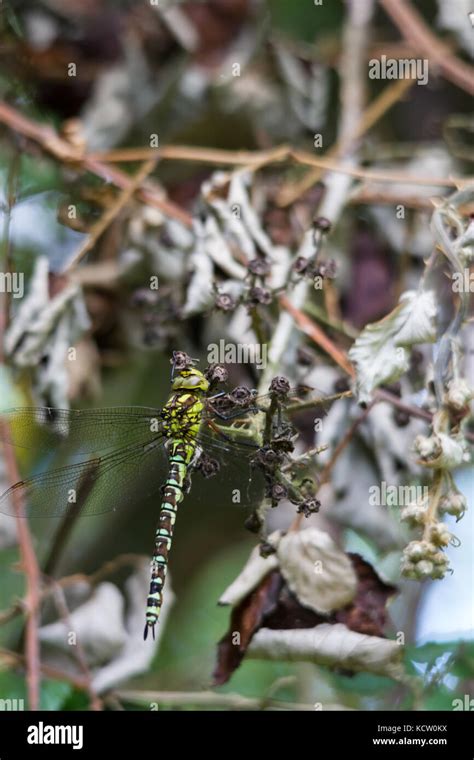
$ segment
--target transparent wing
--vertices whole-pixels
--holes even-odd
[[[93,453],[109,449],[114,449],[134,443],[145,444],[154,440],[161,428],[160,410],[155,408],[141,407],[116,407],[79,410],[70,410],[45,407],[23,407],[10,409],[1,413],[1,417],[9,424],[11,443],[17,446],[45,451],[56,451],[60,442],[66,439],[71,449],[80,453]]]
[[[0,497],[0,511],[13,516],[17,514],[15,503],[20,505],[20,516],[39,517],[61,517],[70,512],[78,512],[82,515],[94,515],[113,510],[122,504],[126,495],[130,498],[133,494],[134,483],[140,484],[143,496],[143,479],[146,475],[146,490],[150,493],[154,491],[158,492],[167,471],[168,461],[164,444],[164,438],[160,435],[147,444],[130,445],[109,454],[55,469],[18,482]]]
[[[202,453],[202,458],[215,460],[218,464],[218,470],[208,479],[204,474],[206,467],[201,468],[199,459],[192,474],[192,494],[197,503],[211,499],[221,508],[231,508],[237,506],[248,508],[255,508],[262,502],[265,492],[265,480],[262,472],[252,465],[252,460],[258,449],[259,445],[228,440],[217,434],[211,429],[203,427],[198,436],[197,444]]]

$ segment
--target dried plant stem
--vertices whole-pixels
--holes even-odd
[[[365,92],[363,81],[363,62],[368,42],[367,32],[373,7],[373,0],[360,0],[360,2],[350,4],[344,28],[343,48],[345,52],[341,62],[341,110],[339,122],[339,135],[341,140],[348,141],[351,131],[359,120],[363,107]],[[285,310],[280,316],[269,346],[267,367],[262,374],[259,389],[262,393],[268,385],[276,371],[280,371],[284,356],[288,354],[295,328],[295,316],[302,314],[309,290],[307,282],[302,280],[284,300]],[[352,180],[344,168],[344,173],[327,175],[325,195],[317,213],[329,219],[333,223],[337,221],[347,200]],[[308,229],[298,255],[307,258],[313,252],[312,231]],[[342,354],[331,347],[333,358],[338,357],[337,364],[345,366],[347,372],[352,372],[346,360],[342,359]],[[346,159],[349,168],[353,166],[354,157],[349,155]],[[291,355],[286,360],[291,362]],[[293,151],[292,156],[299,155]]]
[[[79,667],[83,674],[90,700],[90,709],[93,711],[100,711],[102,708],[102,702],[94,690],[92,684],[92,676],[88,665],[85,653],[79,640],[76,643],[72,648],[78,663]],[[60,585],[53,579],[48,579],[52,587],[52,594],[59,613],[68,629],[71,630],[71,625],[70,616],[65,597],[64,592]]]
[[[319,478],[319,487],[330,481],[332,471],[339,457],[352,440],[358,428],[367,418],[376,402],[374,400],[364,411],[359,417],[355,419],[335,448],[330,459],[321,472]],[[290,527],[290,531],[296,531],[300,529],[304,518],[303,514],[299,512],[294,519]]]
[[[430,490],[430,496],[428,508],[426,512],[426,517],[423,535],[423,540],[428,542],[429,538],[430,527],[436,522],[437,509],[443,492],[443,470],[439,470],[435,472],[433,484]]]
[[[449,47],[445,44],[431,31],[418,11],[406,0],[380,0],[381,5],[397,27],[405,39],[418,53],[426,56],[431,62],[437,66],[445,78],[470,94],[474,94],[474,68],[454,56]],[[465,23],[470,23],[467,17]]]
[[[40,672],[40,658],[38,634],[40,590],[40,571],[27,521],[20,516],[24,513],[23,500],[19,492],[15,491],[12,495],[16,516],[16,525],[22,568],[25,574],[26,584],[26,594],[23,606],[26,612],[26,626],[25,649],[26,655],[28,703],[31,710],[39,710]],[[10,253],[10,226],[11,212],[15,202],[17,165],[15,161],[9,176],[7,204],[3,234],[4,268],[8,272]],[[0,437],[3,442],[5,467],[8,481],[13,484],[21,480],[14,451],[12,446],[9,425],[0,418]],[[5,299],[2,304],[0,322],[0,364],[4,361],[4,344],[3,337],[8,321],[8,301],[5,293]]]
[[[282,307],[293,317],[295,322],[305,334],[309,336],[314,342],[317,345],[331,357],[335,363],[343,369],[349,376],[354,376],[354,370],[344,351],[338,348],[318,325],[301,311],[294,306],[289,298],[285,295],[280,295],[279,300]]]
[[[40,668],[40,656],[38,635],[40,594],[40,570],[34,548],[27,520],[19,515],[24,513],[24,506],[19,492],[15,491],[12,496],[16,514],[17,533],[21,559],[21,565],[25,573],[27,589],[24,604],[26,615],[26,625],[25,648],[27,675],[28,702],[30,710],[39,710]],[[0,421],[1,438],[5,442],[4,449],[4,459],[9,481],[13,484],[19,481],[20,477],[13,448],[11,444],[9,427],[6,422]]]
[[[386,87],[382,93],[374,99],[362,114],[350,138],[345,141],[339,140],[326,152],[325,158],[330,159],[339,157],[346,151],[350,149],[352,144],[361,137],[406,93],[414,82],[410,80],[399,80]],[[282,188],[277,198],[279,205],[286,206],[292,203],[319,181],[322,175],[323,167],[319,166],[316,170],[309,171],[302,179],[295,183]]]
[[[299,163],[311,166],[315,166],[332,171],[339,172],[357,178],[379,183],[404,183],[424,186],[443,187],[449,188],[454,187],[466,186],[474,181],[473,177],[461,177],[440,178],[424,176],[423,177],[396,172],[376,171],[365,170],[353,167],[342,166],[336,162],[323,158],[316,158],[312,154],[298,150],[293,150],[290,155]]]
[[[130,200],[134,194],[142,185],[144,181],[153,170],[156,164],[156,159],[152,159],[145,162],[129,184],[119,195],[115,201],[105,212],[100,218],[90,229],[86,240],[81,244],[68,263],[63,273],[68,272],[75,268],[85,255],[93,248],[97,241]]]
[[[42,125],[23,115],[7,103],[0,101],[0,121],[21,134],[35,141],[45,150],[61,161],[73,164],[79,168],[83,168],[123,189],[127,188],[134,182],[128,175],[115,167],[105,164],[82,153],[61,137],[49,126]],[[192,227],[192,217],[183,209],[163,197],[163,192],[156,188],[142,187],[137,192],[140,198],[146,203],[159,209],[166,215],[179,221],[187,227]]]
[[[260,710],[264,709],[287,710],[314,710],[314,705],[285,702],[265,697],[259,699],[244,697],[238,694],[229,693],[225,694],[209,691],[189,692],[146,691],[126,690],[114,691],[114,696],[123,701],[145,706],[149,709],[151,704],[156,704],[160,707],[166,706],[171,707],[176,706],[181,707],[185,705],[191,706],[228,709],[233,710]]]

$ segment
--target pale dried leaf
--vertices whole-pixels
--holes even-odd
[[[339,609],[351,602],[356,593],[357,579],[349,557],[339,549],[328,534],[313,528],[306,530],[288,533],[279,540],[276,554],[280,564],[280,570],[289,587],[303,605],[323,614]]]
[[[280,661],[303,661],[325,666],[342,668],[356,672],[369,672],[401,680],[405,676],[402,662],[403,648],[396,641],[362,634],[351,631],[344,624],[322,624],[310,629],[278,630],[261,629],[253,638],[247,653],[249,658]]]
[[[59,620],[53,623],[41,627],[39,631],[39,638],[42,643],[49,645],[67,654],[71,654],[71,644],[68,637],[71,632],[75,633],[85,653],[90,665],[96,665],[108,661],[121,650],[126,640],[126,631],[123,621],[124,602],[121,593],[113,583],[105,582],[97,586],[90,598],[70,614],[68,621]]]
[[[144,561],[139,569],[126,580],[125,591],[127,599],[127,611],[125,625],[126,632],[124,644],[117,656],[98,671],[93,677],[93,688],[97,693],[101,693],[134,676],[147,672],[159,646],[164,631],[167,618],[175,599],[171,586],[169,572],[167,578],[166,592],[162,609],[159,623],[156,627],[156,640],[149,636],[146,642],[143,641],[144,613],[149,584],[150,570],[149,561]]]
[[[266,558],[261,557],[258,545],[252,551],[247,562],[238,576],[222,595],[219,600],[219,605],[230,605],[235,606],[252,591],[256,588],[267,574],[278,567],[278,560],[275,554],[271,554]],[[268,540],[276,539],[280,532],[277,532],[271,535]]]
[[[356,340],[349,352],[349,357],[357,368],[356,391],[360,402],[368,402],[374,389],[383,384],[395,381],[409,369],[409,352],[406,348],[418,343],[434,342],[436,338],[435,320],[436,312],[435,294],[430,290],[422,292],[409,291],[402,296],[397,307],[383,319],[367,326]]]

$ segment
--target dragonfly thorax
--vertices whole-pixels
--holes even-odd
[[[204,374],[194,367],[189,367],[178,372],[178,373],[174,378],[172,384],[172,391],[178,391],[180,390],[206,393],[209,388],[209,382],[204,375]]]

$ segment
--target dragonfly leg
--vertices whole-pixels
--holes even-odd
[[[211,420],[206,420],[206,424],[218,435],[224,440],[230,443],[235,443],[235,439],[228,435],[217,425]],[[257,449],[259,448],[258,444],[243,440],[238,440],[239,445],[247,446],[253,449]]]

